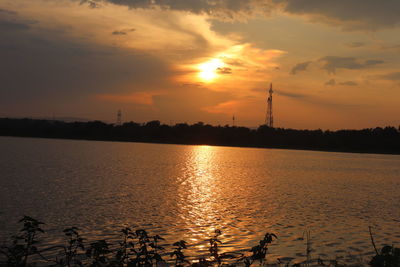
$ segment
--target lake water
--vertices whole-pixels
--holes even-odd
[[[346,261],[349,254],[369,258],[373,251],[367,226],[372,226],[377,245],[400,244],[400,155],[384,155],[245,148],[86,141],[0,137],[0,238],[4,238],[17,229],[15,222],[25,214],[46,222],[49,245],[61,242],[63,229],[70,226],[78,226],[85,237],[91,240],[106,238],[112,240],[118,240],[120,229],[125,226],[148,229],[151,234],[160,234],[170,243],[183,239],[189,243],[190,248],[187,254],[207,254],[207,241],[215,229],[222,230],[223,251],[243,251],[258,243],[266,232],[274,232],[279,238],[270,249],[269,259],[273,262],[277,257],[287,257],[297,261],[304,258],[306,250],[305,230],[311,232],[312,257],[333,258],[338,257]]]

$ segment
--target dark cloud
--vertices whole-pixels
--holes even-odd
[[[335,86],[336,84],[346,86],[355,86],[359,85],[357,83],[353,81],[349,81],[341,82],[337,83],[335,79],[331,79],[324,83],[325,86]]]
[[[314,16],[314,21],[326,22],[340,26],[347,30],[378,30],[378,29],[394,27],[400,25],[400,1],[396,0],[387,0],[383,1],[375,0],[338,0],[332,1],[310,0],[275,0],[275,2],[283,3],[285,11],[294,14]]]
[[[228,67],[223,67],[221,68],[217,68],[217,73],[220,74],[232,74],[232,69]]]
[[[28,23],[20,22],[16,22],[7,20],[0,18],[0,32],[11,31],[20,31],[27,30],[30,28],[30,24]]]
[[[276,7],[275,1],[267,0],[191,0],[89,0],[92,2],[96,3],[97,5],[102,2],[109,2],[114,4],[127,6],[131,8],[158,8],[170,10],[186,11],[197,14],[208,14],[222,20],[243,18],[256,13],[269,14],[271,10]],[[90,2],[87,0],[82,0],[85,2]]]
[[[221,59],[225,62],[223,63],[225,63],[232,66],[243,67],[245,65],[244,62],[238,59],[234,59],[225,57]]]
[[[28,109],[28,105],[32,105],[40,101],[49,105],[57,99],[63,99],[63,103],[70,102],[72,108],[77,99],[84,99],[91,95],[105,93],[119,93],[152,90],[156,90],[163,86],[172,86],[169,77],[173,75],[173,71],[168,64],[155,55],[151,55],[133,49],[125,50],[121,48],[111,47],[71,38],[61,32],[49,31],[25,24],[16,16],[12,23],[0,19],[0,27],[6,27],[6,31],[2,30],[0,36],[0,78],[1,82],[0,93],[0,105],[6,105],[10,107],[21,107],[21,110]]]
[[[278,90],[280,91],[276,90],[275,89],[275,93],[278,95],[280,95],[292,98],[303,98],[307,97],[307,95],[298,93],[289,92]],[[264,90],[265,92],[265,89]]]
[[[365,60],[364,66],[371,66],[384,63],[384,61],[380,60],[367,60],[366,62]]]
[[[212,15],[218,19],[224,19],[228,18],[233,19],[244,16],[259,14],[268,15],[274,10],[283,8],[287,13],[298,15],[307,15],[315,22],[323,22],[338,26],[348,30],[376,30],[398,26],[400,23],[400,1],[396,0],[385,0],[384,2],[377,0],[338,0],[332,1],[310,0],[209,0],[82,0],[83,3],[87,3],[92,6],[97,7],[100,2],[109,2],[120,5],[124,5],[133,8],[157,8],[186,11],[194,13],[204,13]]]
[[[17,13],[17,12],[10,10],[0,8],[0,14],[5,15],[16,15]]]
[[[353,81],[346,81],[344,82],[340,82],[339,85],[350,86],[356,86],[359,84]]]
[[[333,74],[336,72],[336,69],[350,69],[352,70],[361,69],[379,64],[381,64],[385,62],[381,60],[371,60],[361,61],[353,57],[347,57],[331,56],[327,56],[320,59],[318,61],[323,62],[323,66],[322,68]]]
[[[400,44],[395,44],[393,45],[385,45],[380,47],[380,49],[387,50],[400,50]]]
[[[295,65],[292,69],[290,73],[293,75],[297,74],[298,72],[307,70],[308,67],[311,62],[312,61],[306,61],[308,62],[299,63]]]
[[[349,43],[344,44],[348,47],[353,48],[357,48],[362,47],[366,45],[364,42],[352,42],[350,43]]]
[[[135,31],[135,29],[133,28],[130,29],[118,30],[112,32],[112,35],[126,35],[131,32]]]
[[[95,0],[81,0],[80,3],[81,5],[85,5],[86,4],[89,8],[96,9],[94,8],[99,8],[102,6],[98,3],[101,1]]]
[[[390,73],[382,75],[376,76],[376,78],[384,80],[396,81],[400,81],[400,72],[393,72],[391,73]]]
[[[284,91],[278,90],[280,91],[275,91],[277,94],[283,96],[291,98],[297,101],[299,101],[307,103],[314,105],[332,108],[340,108],[351,109],[360,107],[360,105],[356,104],[352,104],[340,102],[327,98],[317,95],[298,93]]]
[[[335,79],[331,79],[323,84],[326,86],[335,86],[336,84],[336,80]]]

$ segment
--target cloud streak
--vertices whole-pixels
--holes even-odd
[[[290,14],[305,15],[315,22],[322,22],[339,26],[346,30],[365,30],[369,31],[397,27],[400,23],[400,1],[394,0],[387,0],[383,2],[376,0],[365,0],[361,1],[357,0],[339,0],[331,1],[309,0],[277,0],[282,4],[284,4],[284,10]]]
[[[353,81],[346,81],[344,82],[340,82],[339,85],[350,86],[356,86],[359,84]]]
[[[133,28],[130,29],[116,30],[112,32],[112,35],[126,35],[131,32],[135,31],[135,29]]]
[[[374,77],[382,80],[395,81],[400,81],[400,72],[390,72],[392,73],[388,73],[383,75],[378,75]]]
[[[325,86],[335,86],[336,84],[336,80],[335,79],[331,79],[324,83]]]
[[[311,61],[306,61],[308,62],[299,63],[294,66],[291,71],[290,74],[294,75],[301,71],[303,71],[307,70],[308,66],[313,62]]]
[[[318,60],[323,63],[322,69],[325,69],[328,73],[333,74],[335,74],[337,69],[346,69],[355,70],[362,69],[376,65],[384,63],[384,61],[380,60],[368,60],[362,61],[357,59],[353,57],[328,56],[327,56],[320,59]]]

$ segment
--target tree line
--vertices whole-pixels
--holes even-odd
[[[357,130],[302,130],[279,128],[273,128],[263,125],[255,129],[232,126],[214,126],[200,122],[193,124],[180,123],[172,126],[164,124],[156,120],[145,123],[127,122],[120,125],[105,123],[100,121],[78,122],[68,122],[53,120],[0,118],[0,135],[5,136],[56,138],[115,141],[145,142],[179,144],[197,144],[246,147],[275,148],[297,149],[331,151],[378,153],[387,153],[400,154],[400,129],[390,126],[382,128],[380,127]]]

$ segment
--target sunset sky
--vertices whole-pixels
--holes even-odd
[[[157,120],[167,124],[204,122],[216,125],[230,124],[234,114],[238,125],[254,127],[264,123],[266,110],[266,92],[272,82],[274,89],[274,114],[276,127],[321,129],[362,128],[400,124],[400,1],[395,0],[19,0],[0,0],[0,117],[72,117],[115,122],[117,111],[122,109],[123,121],[141,122]]]

